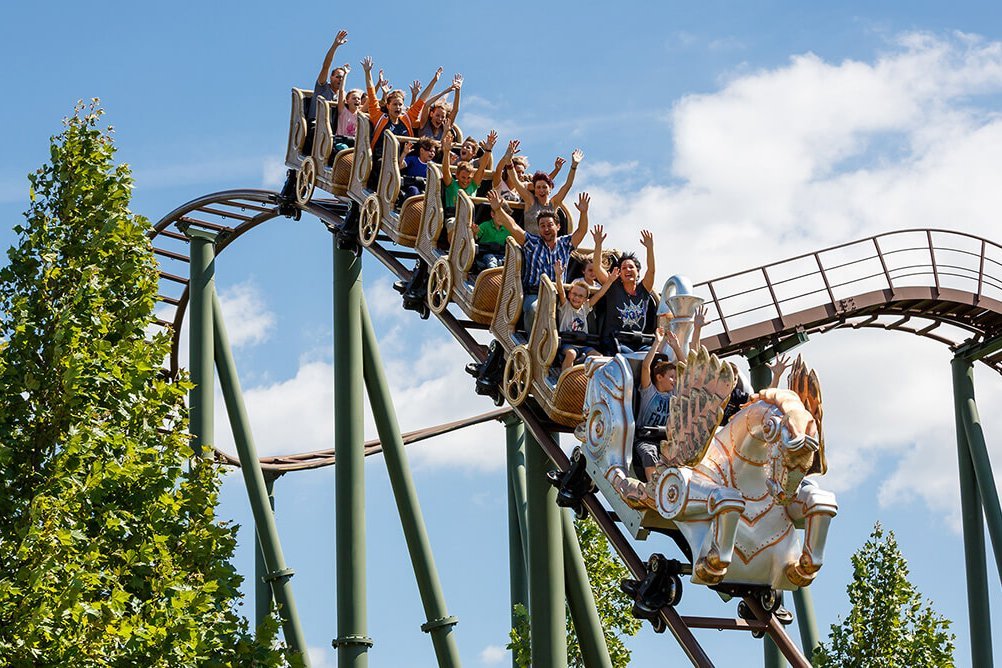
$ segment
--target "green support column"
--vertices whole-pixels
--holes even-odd
[[[956,357],[952,362],[961,506],[965,559],[972,659],[972,666],[990,668],[993,664],[993,658],[985,542],[981,500],[967,435],[966,422],[968,415],[967,375],[971,363]]]
[[[439,666],[448,668],[461,666],[453,628],[459,619],[448,615],[418,499],[411,475],[392,400],[384,374],[378,344],[363,297],[361,303],[363,373],[370,404],[382,446],[384,458],[427,621],[421,628],[431,636]]]
[[[528,608],[529,603],[526,559],[525,472],[524,430],[521,420],[512,413],[504,418],[507,449],[507,487],[508,511],[509,563],[511,623],[513,629],[517,621],[514,611],[515,605],[520,604]],[[512,652],[512,668],[518,668],[515,656]]]
[[[532,665],[550,668],[563,668],[567,666],[562,536],[560,509],[556,504],[556,490],[548,481],[546,475],[551,465],[541,447],[530,434],[526,431],[526,476],[527,506],[531,660]]]
[[[962,401],[963,421],[967,443],[974,469],[982,506],[993,549],[998,572],[1002,577],[1002,509],[992,470],[980,417],[975,397],[973,361],[954,359],[954,373],[962,374],[955,377]]]
[[[258,458],[247,414],[218,299],[213,292],[211,299],[216,362],[222,391],[257,531],[260,537],[259,548],[263,553],[266,570],[265,578],[269,581],[274,598],[277,603],[286,642],[292,651],[300,653],[304,662],[308,665],[307,645],[298,616],[290,582],[293,572],[285,563],[272,510],[269,491]]]
[[[565,584],[568,604],[581,651],[583,663],[590,668],[612,668],[612,663],[587,572],[570,510],[561,510],[565,571]]]
[[[339,249],[332,235],[333,250],[334,404],[335,473],[336,603],[338,637],[331,643],[337,648],[337,664],[339,668],[365,668],[372,640],[367,634],[366,614],[364,485],[363,418],[362,388],[363,384],[361,317],[361,259],[351,251]]]
[[[820,643],[818,635],[816,618],[810,588],[802,588],[793,592],[796,615],[804,655],[810,660],[814,650]]]
[[[214,440],[213,427],[214,378],[213,367],[213,314],[212,297],[215,293],[214,282],[214,244],[217,234],[208,230],[184,226],[183,230],[190,240],[190,270],[188,315],[189,323],[189,369],[193,385],[189,397],[189,429],[192,436],[192,448],[198,456],[211,456],[210,448]]]
[[[258,628],[264,620],[270,613],[273,600],[271,588],[266,578],[268,571],[261,545],[261,531],[255,526],[255,605],[256,611],[255,624]],[[276,476],[272,473],[263,473],[270,507],[273,513],[275,508],[274,495],[274,483]]]

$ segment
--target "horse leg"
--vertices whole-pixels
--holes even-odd
[[[795,520],[804,519],[805,536],[803,551],[798,560],[787,565],[785,573],[792,584],[802,587],[810,585],[823,564],[823,557],[830,520],[837,514],[838,508],[834,493],[820,489],[812,480],[804,480],[798,492],[796,501],[788,507],[789,515]]]
[[[708,546],[704,541],[704,549],[694,565],[694,575],[707,584],[717,584],[722,581],[732,560],[738,521],[746,505],[741,493],[732,488],[719,487],[712,490],[707,497],[706,506],[707,512],[712,518],[707,538]]]

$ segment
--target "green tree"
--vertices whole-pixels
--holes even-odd
[[[95,99],[88,107],[81,103],[51,143],[49,163],[30,175],[30,205],[24,223],[14,227],[18,240],[0,274],[0,501],[0,664],[16,666],[186,666],[277,665],[284,659],[274,648],[274,623],[255,641],[238,611],[240,577],[229,563],[235,544],[234,529],[214,519],[219,474],[212,462],[191,458],[183,398],[190,385],[183,379],[171,383],[159,373],[170,345],[166,333],[151,334],[158,284],[157,267],[146,235],[149,222],[128,210],[133,179],[126,165],[115,165],[111,128],[100,127],[101,111]]]
[[[589,517],[582,520],[575,520],[574,524],[612,663],[617,668],[624,668],[630,664],[631,653],[622,640],[624,636],[634,636],[640,630],[641,622],[632,615],[633,601],[620,590],[620,581],[631,576],[625,567],[611,551],[607,539],[593,520]],[[515,608],[517,621],[510,633],[510,642],[506,647],[514,652],[517,665],[530,666],[531,646],[529,630],[529,611],[519,603]],[[577,636],[575,632],[569,610],[566,615],[568,665],[573,668],[583,668],[584,664]]]
[[[848,617],[839,624],[833,624],[828,642],[820,645],[814,652],[813,663],[817,668],[879,666],[885,668],[905,668],[953,666],[954,636],[949,631],[950,621],[939,615],[922,601],[921,595],[909,581],[907,563],[900,551],[893,532],[885,532],[878,522],[867,542],[852,557],[854,576],[846,591],[853,606]]]

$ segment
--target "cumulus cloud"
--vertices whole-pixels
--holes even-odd
[[[497,665],[501,663],[507,658],[508,654],[507,650],[498,645],[487,645],[480,653],[480,660],[483,665]]]
[[[275,316],[265,305],[257,287],[252,282],[243,282],[220,292],[219,297],[230,345],[234,347],[248,346],[262,343],[267,340],[275,325]]]

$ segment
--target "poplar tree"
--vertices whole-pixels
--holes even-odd
[[[154,332],[153,317],[158,285],[157,265],[147,236],[149,222],[128,209],[133,181],[128,166],[115,164],[111,130],[100,123],[102,112],[96,100],[79,106],[51,142],[49,162],[30,175],[29,205],[0,279],[0,664],[16,666],[186,666],[277,665],[284,659],[274,648],[274,623],[255,641],[238,609],[240,579],[230,562],[235,543],[234,528],[217,521],[214,514],[220,474],[212,462],[193,458],[187,435],[186,379],[166,379],[160,371],[170,346],[167,332]]]
[[[892,532],[885,532],[878,522],[867,542],[852,556],[853,579],[846,589],[852,606],[847,618],[831,626],[830,639],[814,650],[813,663],[817,668],[879,666],[885,668],[953,667],[954,637],[949,631],[950,621],[935,612],[908,579],[909,569]]]

